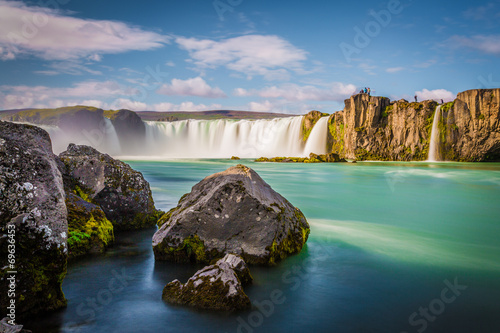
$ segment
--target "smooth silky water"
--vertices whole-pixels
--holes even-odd
[[[163,286],[176,278],[184,282],[201,266],[154,261],[151,242],[154,229],[116,234],[116,245],[103,255],[84,259],[70,264],[62,287],[69,302],[66,310],[35,319],[25,326],[36,332],[417,332],[500,332],[500,164],[363,162],[355,164],[289,164],[255,163],[249,160],[238,161],[253,168],[277,191],[302,210],[311,225],[311,235],[302,252],[283,261],[274,267],[251,267],[255,282],[245,289],[254,305],[251,310],[234,314],[222,314],[169,305],[160,300]],[[178,160],[169,162],[153,161],[128,161],[132,167],[142,172],[151,185],[157,207],[166,211],[176,205],[179,198],[204,177],[238,163],[230,160]],[[455,294],[445,288],[456,283],[459,287]],[[276,292],[280,296],[271,307],[269,301]]]

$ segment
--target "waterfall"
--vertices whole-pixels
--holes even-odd
[[[147,144],[146,154],[152,156],[159,156],[167,158],[227,158],[233,156],[245,158],[285,156],[304,156],[304,144],[301,140],[301,133],[302,115],[297,117],[279,118],[268,120],[230,120],[226,119],[214,120],[187,120],[172,122],[158,122],[150,121],[146,122],[146,140]]]
[[[304,149],[304,154],[314,153],[317,154],[326,154],[328,124],[329,117],[321,117],[317,122],[313,128],[309,136]]]
[[[106,152],[112,155],[120,154],[122,150],[121,149],[120,141],[115,128],[112,122],[109,118],[104,118],[104,122],[105,142],[104,146],[105,152]]]
[[[439,129],[438,125],[441,117],[441,105],[438,105],[436,109],[433,121],[429,148],[428,161],[431,162],[439,161],[440,156],[439,155]]]
[[[93,147],[103,153],[107,153],[111,155],[118,155],[122,153],[122,151],[118,135],[114,126],[111,120],[105,117],[104,119],[97,128],[89,130],[73,130],[63,129],[55,125],[49,125],[33,124],[47,131],[51,139],[53,152],[58,154],[66,150],[69,144],[72,143],[79,145],[88,145]]]
[[[138,142],[145,142],[140,155],[128,155],[127,146],[121,146],[118,134],[111,120],[107,118],[96,129],[81,131],[67,131],[55,126],[43,126],[50,134],[55,154],[65,150],[69,143],[89,145],[104,153],[116,156],[147,159],[154,158],[166,159],[177,158],[227,158],[234,156],[245,158],[272,157],[306,157],[312,152],[318,154],[326,154],[328,123],[328,117],[320,118],[312,129],[308,139],[304,144],[301,137],[303,116],[297,116],[284,118],[250,120],[221,119],[217,120],[186,120],[170,122],[145,121],[146,130],[145,137],[137,138]]]

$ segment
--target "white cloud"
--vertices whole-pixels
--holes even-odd
[[[165,84],[159,88],[156,92],[160,94],[172,96],[194,96],[210,98],[214,98],[227,97],[225,93],[218,87],[212,88],[204,79],[200,77],[196,77],[185,80],[173,79],[170,84]]]
[[[214,110],[218,110],[222,109],[222,104],[213,104],[209,105],[201,104],[195,104],[191,102],[182,102],[181,104],[165,103],[154,104],[150,110],[157,111],[199,111]]]
[[[473,49],[479,51],[483,53],[492,54],[500,57],[500,35],[476,35],[471,37],[461,36],[456,36],[451,37],[445,44],[448,46],[455,47],[455,48],[460,47]]]
[[[0,86],[0,109],[59,107],[61,106],[81,104],[88,105],[84,102],[91,101],[91,106],[97,106],[97,100],[89,100],[88,96],[104,98],[114,97],[123,95],[128,96],[133,95],[135,90],[127,88],[122,88],[119,84],[114,81],[86,81],[75,84],[74,86],[65,88],[55,88],[44,86],[8,86],[6,85]],[[83,103],[81,99],[84,99]]]
[[[120,22],[113,21],[84,19],[67,16],[57,10],[33,6],[27,6],[22,2],[0,0],[0,59],[5,60],[10,60],[21,54],[28,54],[40,57],[47,60],[89,59],[95,61],[100,61],[102,54],[112,54],[135,50],[147,50],[160,47],[168,42],[169,37]]]
[[[404,67],[391,67],[393,68],[388,68],[387,67],[386,72],[391,73],[396,73],[401,71],[404,70]]]
[[[288,70],[299,71],[302,69],[302,61],[306,60],[307,52],[297,48],[287,41],[277,36],[251,35],[248,35],[217,41],[205,39],[187,38],[180,37],[175,40],[182,48],[187,50],[195,65],[202,69],[224,66],[231,70],[243,73],[248,76],[257,75],[262,75],[266,79],[270,80],[288,78]]]
[[[456,95],[451,92],[444,89],[437,89],[433,90],[423,89],[423,90],[415,92],[419,100],[435,100],[440,101],[438,100],[442,99],[447,102],[447,101],[451,101],[455,99]]]
[[[266,101],[260,102],[250,102],[248,105],[248,107],[249,111],[262,112],[267,112],[274,111],[277,109],[274,103],[271,102],[267,100]]]
[[[345,84],[338,82],[336,82],[329,85],[328,89],[322,89],[311,85],[301,86],[294,84],[287,84],[280,86],[274,86],[268,87],[258,90],[247,90],[240,88],[235,89],[233,93],[236,96],[244,97],[249,96],[258,96],[264,98],[283,98],[288,101],[303,101],[307,100],[318,101],[342,101],[357,91],[356,86],[349,84]]]
[[[126,109],[134,111],[144,111],[148,110],[148,105],[145,103],[128,99],[121,98],[116,100],[110,104],[109,108],[115,110],[122,109]]]

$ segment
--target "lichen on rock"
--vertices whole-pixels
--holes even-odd
[[[239,254],[249,264],[273,265],[279,260],[300,251],[307,240],[309,233],[309,226],[301,211],[276,192],[253,170],[243,165],[239,165],[207,177],[196,185],[189,194],[183,196],[176,207],[167,213],[160,221],[160,227],[153,237],[153,248],[156,260],[167,260],[181,262],[197,262],[208,263],[229,253]]]
[[[69,144],[68,150],[58,155],[64,164],[64,173],[68,175],[67,179],[67,187],[76,194],[90,202],[99,205],[115,228],[124,230],[145,228],[155,225],[161,214],[155,207],[149,184],[140,172],[134,170],[126,163],[113,159],[109,155],[100,153],[92,147]]]
[[[7,245],[9,226],[14,226],[15,236],[16,261],[14,267],[5,266],[0,269],[0,290],[8,290],[7,271],[16,271],[16,309],[19,316],[57,309],[66,306],[66,300],[61,288],[62,281],[66,273],[68,225],[62,176],[57,166],[57,158],[52,152],[51,143],[48,133],[38,127],[0,121],[0,137],[2,141],[0,148],[0,236],[0,257],[8,258]],[[4,315],[9,301],[8,297],[0,297],[0,314]]]

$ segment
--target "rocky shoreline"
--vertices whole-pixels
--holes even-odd
[[[302,212],[274,190],[253,169],[239,165],[205,178],[179,200],[179,204],[166,214],[155,208],[149,184],[142,175],[126,164],[98,151],[92,147],[70,144],[64,153],[53,155],[49,133],[35,126],[0,121],[0,196],[3,202],[0,213],[2,255],[8,256],[7,249],[8,235],[13,229],[16,249],[13,265],[3,267],[0,272],[0,285],[6,290],[14,278],[17,293],[10,299],[1,298],[2,317],[9,315],[3,324],[6,329],[20,331],[22,326],[9,326],[9,322],[65,307],[67,303],[62,288],[68,261],[83,256],[102,253],[114,243],[114,230],[136,230],[150,227],[157,224],[159,228],[151,240],[156,261],[195,262],[208,264],[183,285],[177,280],[167,283],[162,298],[169,303],[222,311],[238,311],[252,306],[250,300],[242,288],[253,281],[247,264],[272,266],[289,256],[300,252],[307,240],[310,230],[309,225]],[[11,302],[16,305],[14,313],[5,312]],[[315,155],[311,159],[321,159],[325,156]],[[324,158],[338,159],[333,155]]]
[[[114,240],[114,229],[140,229],[154,225],[162,212],[155,209],[149,185],[141,174],[122,162],[100,153],[91,147],[70,145],[67,151],[57,156],[53,154],[49,135],[46,131],[34,126],[0,121],[0,198],[1,256],[12,261],[0,269],[0,285],[3,291],[16,284],[11,298],[2,297],[0,302],[2,318],[7,315],[6,310],[11,303],[15,304],[15,315],[20,318],[65,307],[67,302],[62,289],[62,283],[65,276],[68,260],[81,256],[103,252]]]

